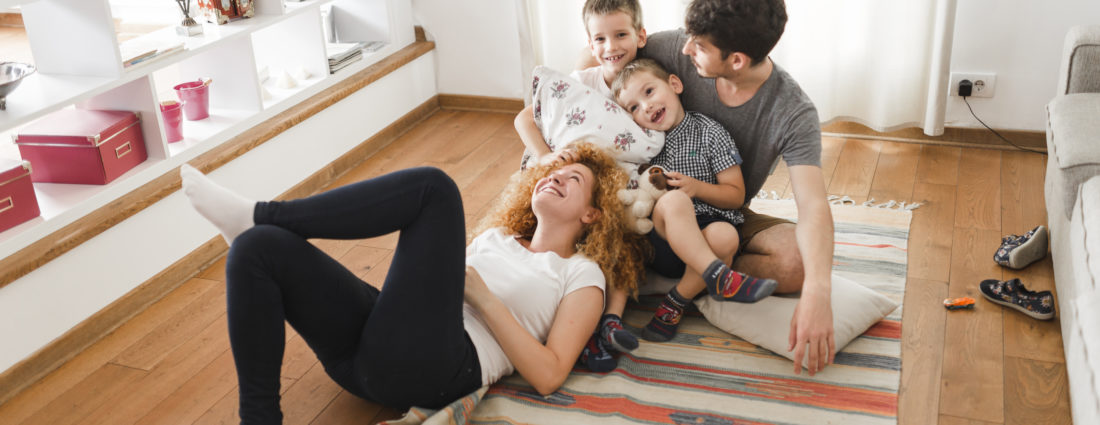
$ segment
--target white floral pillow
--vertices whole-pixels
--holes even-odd
[[[641,128],[631,116],[611,99],[565,74],[544,66],[534,68],[532,87],[534,120],[552,151],[557,151],[565,144],[584,138],[614,153],[618,161],[635,165],[623,167],[636,169],[636,165],[648,162],[662,150],[664,143],[664,133]],[[525,155],[524,164],[529,156]]]

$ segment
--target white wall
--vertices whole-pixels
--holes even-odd
[[[971,98],[970,103],[979,117],[993,128],[1045,131],[1045,106],[1055,95],[1064,37],[1069,28],[1076,25],[1100,25],[1100,0],[1061,0],[1045,1],[1023,0],[963,0],[958,2],[951,66],[952,72],[993,72],[997,74],[994,97],[987,99]],[[959,127],[981,127],[959,97],[948,97],[946,125]]]
[[[428,38],[436,43],[437,71],[437,84],[441,93],[516,98],[523,98],[522,68],[521,64],[517,7],[514,0],[412,0],[414,19],[424,28]]]
[[[521,55],[534,54],[537,63],[570,70],[584,42],[585,35],[579,16],[583,0],[474,0],[458,2],[447,0],[413,0],[416,18],[435,39],[439,57],[438,85],[441,93],[523,98],[526,85]],[[996,129],[1045,130],[1043,107],[1055,94],[1062,42],[1071,25],[1100,24],[1100,2],[1093,0],[964,0],[958,2],[951,69],[958,72],[993,72],[998,75],[995,98],[970,100],[978,116]],[[675,7],[680,11],[686,0],[642,0],[646,26],[651,32],[681,26]],[[553,26],[554,40],[535,41],[533,46],[520,47],[517,2],[521,2],[537,14],[531,25]],[[946,120],[949,127],[981,127],[958,97],[948,97]],[[574,3],[577,7],[551,12],[562,8],[549,6],[563,1]]]

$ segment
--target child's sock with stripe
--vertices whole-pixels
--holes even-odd
[[[617,366],[617,361],[607,349],[598,333],[594,333],[590,338],[582,351],[580,358],[580,362],[589,368],[592,372],[605,373],[614,370]]]
[[[716,259],[707,268],[702,275],[705,282],[707,291],[712,298],[721,301],[732,301],[746,303],[753,303],[770,295],[776,290],[777,282],[773,279],[757,278],[732,270],[720,260]]]
[[[621,319],[619,315],[609,313],[604,315],[601,319],[598,333],[607,346],[621,352],[630,352],[637,348],[639,344],[637,338],[623,327]]]
[[[690,300],[679,294],[675,287],[667,295],[657,309],[653,317],[643,330],[642,337],[647,340],[658,342],[665,342],[671,340],[677,332],[679,323],[682,317],[684,308],[687,306]]]

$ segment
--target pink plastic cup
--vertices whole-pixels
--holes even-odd
[[[187,82],[174,86],[177,95],[183,103],[183,111],[186,119],[193,121],[205,119],[209,116],[209,89],[210,79],[200,79],[202,80]]]
[[[165,131],[168,143],[172,143],[177,142],[183,139],[183,105],[174,101],[169,103],[160,105],[160,110],[165,123]]]

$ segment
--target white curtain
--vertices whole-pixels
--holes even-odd
[[[837,120],[854,121],[880,131],[888,131],[904,127],[942,127],[943,97],[934,95],[946,90],[946,75],[941,75],[942,58],[950,58],[950,25],[937,27],[937,2],[951,5],[950,24],[953,20],[953,0],[918,0],[896,1],[866,0],[787,0],[788,22],[784,33],[771,57],[796,79],[817,106],[822,123]],[[530,29],[531,49],[525,51],[533,64],[540,64],[567,71],[573,69],[585,44],[585,31],[579,14],[584,0],[515,0],[525,4],[529,15],[527,22],[520,22]],[[682,27],[684,12],[690,0],[641,0],[644,22],[649,33]],[[936,124],[937,113],[925,113],[931,107],[939,110]],[[947,31],[946,43],[936,42],[942,39]]]

